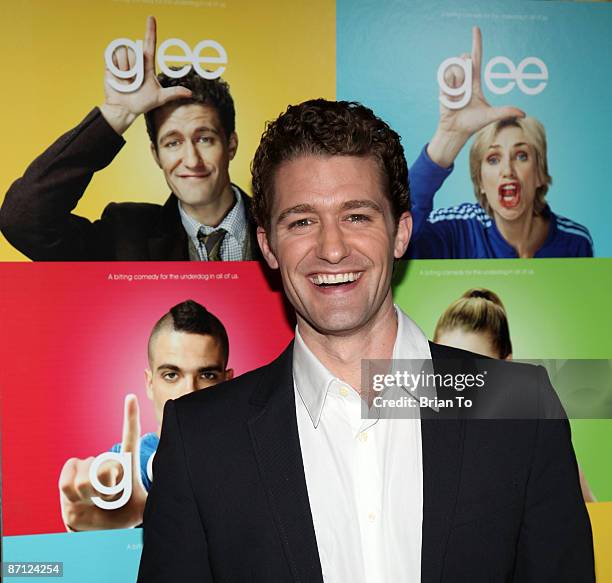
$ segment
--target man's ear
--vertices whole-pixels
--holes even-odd
[[[266,232],[263,227],[257,227],[257,237],[259,245],[265,260],[270,268],[274,269],[278,269],[279,265],[276,257],[270,245],[268,237]]]
[[[238,147],[238,137],[235,131],[230,136],[228,142],[229,160],[233,160],[236,154]]]
[[[151,400],[153,400],[153,375],[152,371],[148,368],[144,370],[145,378],[145,385],[147,397]]]
[[[234,375],[234,373],[233,369],[226,369],[225,374],[225,380],[227,381],[232,379]]]
[[[156,146],[155,146],[151,141],[150,146],[151,153],[157,165],[161,168],[161,166]]]
[[[401,259],[406,251],[409,243],[412,230],[412,217],[410,212],[406,211],[400,215],[394,242],[394,259]]]

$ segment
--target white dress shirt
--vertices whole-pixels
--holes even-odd
[[[328,583],[414,583],[420,581],[423,501],[423,479],[420,419],[362,419],[362,402],[358,393],[331,373],[313,354],[296,331],[293,361],[293,371],[298,429],[307,486],[324,581]],[[398,327],[393,353],[393,359],[431,359],[427,338],[414,322],[397,307]]]

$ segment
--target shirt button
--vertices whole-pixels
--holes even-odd
[[[341,395],[341,396],[345,397],[349,394],[349,390],[344,386],[342,386],[339,391]]]
[[[359,433],[358,437],[360,441],[365,443],[368,439],[368,435],[366,432],[363,432]]]
[[[371,523],[375,522],[376,518],[376,514],[374,512],[370,512],[368,515],[368,521]]]

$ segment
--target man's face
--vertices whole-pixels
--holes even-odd
[[[156,111],[154,119],[157,129],[157,140],[156,147],[152,147],[152,153],[157,163],[162,170],[169,186],[186,209],[198,212],[207,206],[217,204],[230,185],[229,164],[235,155],[237,147],[237,137],[235,133],[227,137],[221,125],[216,108],[196,103],[177,106],[169,104]]]
[[[152,341],[149,367],[145,372],[147,396],[153,401],[156,417],[161,426],[164,405],[168,399],[174,399],[189,393],[218,384],[233,377],[233,370],[226,368],[221,347],[217,339],[209,335],[192,334],[163,328]]]
[[[297,312],[299,320],[323,334],[340,335],[350,334],[375,321],[385,301],[390,308],[392,301],[390,286],[394,258],[400,258],[406,250],[411,230],[410,213],[403,213],[396,229],[389,200],[386,195],[377,163],[373,157],[339,156],[303,156],[284,163],[277,169],[274,179],[274,196],[269,237],[260,227],[258,237],[264,256],[271,267],[280,269],[286,294]]]

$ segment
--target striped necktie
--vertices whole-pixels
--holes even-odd
[[[222,243],[227,232],[224,228],[220,228],[207,235],[200,229],[197,236],[200,243],[204,245],[207,255],[209,261],[220,261],[221,257],[220,252]]]

